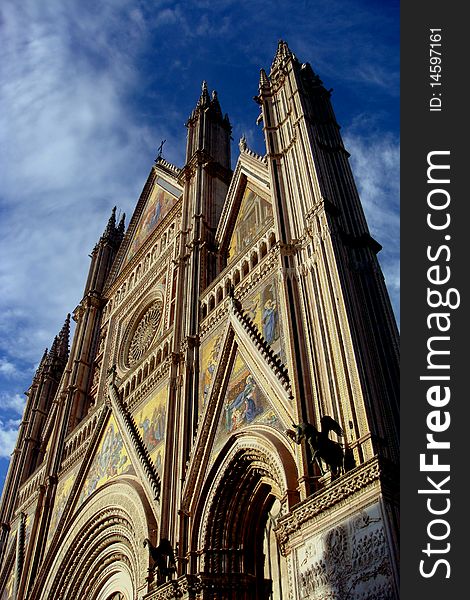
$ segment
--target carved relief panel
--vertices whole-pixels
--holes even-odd
[[[376,503],[345,520],[335,527],[311,537],[293,553],[294,569],[296,576],[296,598],[303,600],[345,600],[396,600],[394,583],[385,530],[379,504]]]

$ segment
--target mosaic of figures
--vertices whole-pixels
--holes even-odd
[[[322,600],[326,597],[336,600],[347,598],[353,600],[366,597],[383,600],[395,598],[393,586],[390,559],[388,555],[384,528],[379,505],[375,504],[344,521],[334,528],[309,540],[307,544],[297,550],[296,565],[299,574],[298,583],[298,597],[302,599]]]
[[[103,437],[86,477],[79,499],[80,506],[92,493],[111,479],[123,474],[133,472],[133,469],[124,444],[122,436],[113,417],[111,417],[108,423]]]
[[[283,426],[271,402],[267,399],[256,380],[255,376],[251,373],[241,355],[237,353],[229,380],[212,453],[213,458],[219,451],[232,433],[254,423],[271,426],[283,431]]]
[[[201,346],[200,359],[201,368],[200,377],[199,412],[201,414],[205,407],[209,398],[209,394],[213,378],[218,365],[219,357],[222,348],[225,326],[216,330],[207,338]]]
[[[272,278],[259,287],[255,293],[247,298],[243,304],[243,310],[246,315],[256,326],[262,335],[265,341],[270,344],[274,351],[281,355],[281,360],[285,360],[282,342],[280,315],[280,309],[276,284],[273,277]]]
[[[60,480],[57,487],[54,505],[54,509],[52,513],[50,526],[48,532],[47,547],[48,547],[55,533],[58,524],[62,516],[73,486],[76,477],[78,473],[78,467],[69,472],[68,475]]]
[[[230,242],[228,254],[228,262],[245,249],[249,247],[258,234],[262,231],[271,220],[273,215],[271,202],[257,194],[254,190],[247,186],[242,199],[239,213]]]
[[[151,400],[146,403],[135,415],[135,421],[140,431],[143,441],[149,451],[160,477],[162,473],[164,453],[164,445],[166,426],[167,403],[168,391],[167,387],[162,387]]]
[[[155,229],[159,223],[175,203],[175,196],[169,193],[159,185],[156,185],[143,213],[134,236],[129,256],[132,256],[140,248],[142,244]]]
[[[243,310],[248,317],[256,326],[265,339],[280,356],[282,361],[286,360],[282,342],[278,295],[275,280],[271,278],[261,286],[243,302]],[[200,362],[201,366],[200,377],[199,406],[199,413],[203,411],[207,403],[212,382],[217,367],[222,346],[225,326],[214,331],[203,343],[201,347]]]

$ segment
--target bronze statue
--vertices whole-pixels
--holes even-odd
[[[322,475],[325,473],[323,468],[322,461],[325,463],[331,472],[334,479],[344,471],[344,452],[342,446],[329,438],[329,432],[332,431],[343,437],[343,431],[339,424],[330,416],[326,415],[321,418],[321,430],[320,432],[311,424],[307,422],[302,422],[298,425],[293,424],[294,430],[287,430],[285,433],[299,445],[303,439],[307,442],[312,454],[312,462],[316,462]]]
[[[173,573],[177,571],[175,558],[173,549],[169,540],[165,538],[161,539],[160,543],[156,548],[148,538],[144,539],[144,547],[148,546],[150,555],[154,562],[151,570],[157,570],[157,580],[163,582],[172,577]]]

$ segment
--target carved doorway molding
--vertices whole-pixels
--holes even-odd
[[[148,554],[143,545],[143,540],[156,529],[156,522],[141,489],[131,481],[126,482],[122,480],[105,485],[95,493],[81,508],[77,517],[68,527],[56,552],[40,596],[41,600],[52,600],[74,598],[82,600],[107,600],[120,598],[116,594],[121,593],[123,600],[136,600],[139,594],[146,591],[147,584],[146,580],[149,561]]]
[[[124,571],[118,571],[113,575],[104,583],[102,588],[96,597],[96,600],[132,600],[135,595],[133,589],[132,581],[128,573]]]
[[[253,437],[237,443],[224,461],[213,481],[201,522],[198,553],[200,557],[198,568],[204,587],[213,589],[211,598],[225,600],[282,600],[288,597],[288,575],[286,558],[281,555],[274,532],[277,518],[287,510],[288,498],[292,499],[296,481],[293,460],[284,464],[279,455],[270,445],[261,443],[259,438]]]

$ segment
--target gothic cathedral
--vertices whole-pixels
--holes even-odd
[[[0,511],[0,600],[161,600],[165,599],[258,600],[392,600],[398,597],[398,333],[376,254],[382,247],[370,236],[329,95],[308,63],[301,64],[285,43],[280,41],[269,75],[262,69],[257,97],[267,153],[258,156],[242,137],[235,169],[231,170],[229,118],[223,115],[216,92],[209,94],[206,83],[187,124],[186,164],[180,169],[159,155],[152,167],[126,232],[123,219],[118,223],[114,212],[93,251],[83,298],[73,314],[77,326],[69,349],[69,316],[35,374],[7,476]]]

